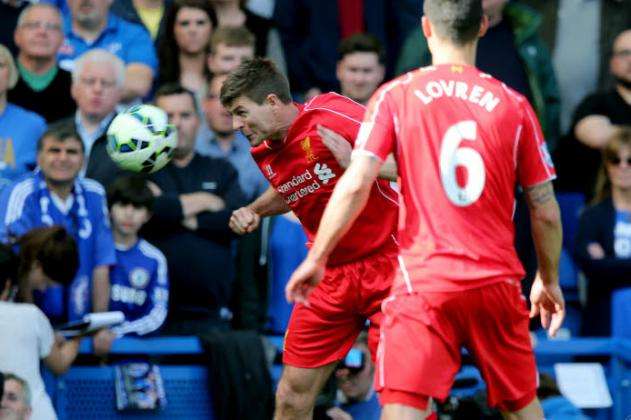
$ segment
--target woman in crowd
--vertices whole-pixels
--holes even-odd
[[[158,53],[161,65],[159,79],[161,84],[169,82],[178,82],[186,88],[194,92],[201,98],[205,95],[208,73],[206,62],[209,50],[210,35],[217,26],[217,19],[213,9],[208,1],[200,0],[176,0],[168,13],[166,19],[166,32],[159,42]]]
[[[582,335],[591,336],[607,336],[611,334],[611,295],[614,290],[631,286],[631,127],[624,127],[614,134],[603,151],[603,160],[597,184],[594,203],[584,211],[579,222],[575,254],[578,264],[588,279],[587,302],[583,319]]]
[[[61,227],[46,227],[31,231],[20,240],[21,248],[19,259],[15,256],[10,248],[0,244],[0,371],[13,373],[26,380],[31,391],[32,420],[56,418],[51,401],[46,392],[40,372],[40,358],[54,374],[62,374],[69,368],[78,353],[79,339],[65,340],[59,336],[55,336],[50,322],[38,307],[29,303],[13,303],[13,298],[16,294],[16,282],[18,295],[24,295],[23,286],[28,290],[44,289],[55,282],[71,282],[78,267],[78,256],[75,242]]]

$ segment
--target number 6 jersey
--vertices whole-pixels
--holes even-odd
[[[422,291],[458,291],[507,280],[520,280],[524,273],[514,249],[513,219],[515,186],[529,187],[554,179],[555,173],[537,118],[527,100],[501,82],[471,66],[457,65],[439,65],[410,72],[382,86],[372,97],[355,145],[354,154],[369,154],[382,160],[392,152],[397,161],[401,187],[399,225],[400,265],[407,289]]]

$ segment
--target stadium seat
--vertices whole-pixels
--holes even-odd
[[[612,337],[631,339],[631,287],[614,291],[612,295]]]
[[[574,242],[577,230],[580,213],[585,205],[585,198],[584,194],[576,192],[564,192],[556,194],[561,213],[563,232],[563,244],[564,248],[570,251],[574,248]]]

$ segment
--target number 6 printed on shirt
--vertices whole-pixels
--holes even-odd
[[[464,207],[473,204],[480,196],[485,186],[485,170],[484,163],[480,154],[472,148],[460,145],[464,140],[475,141],[477,137],[477,126],[475,121],[467,120],[456,123],[448,128],[442,140],[440,154],[440,171],[442,184],[449,200],[457,206]],[[456,170],[457,166],[464,166],[467,170],[467,181],[464,187],[459,186],[456,177]]]

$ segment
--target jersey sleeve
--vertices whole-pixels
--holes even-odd
[[[353,154],[367,154],[378,157],[382,162],[393,151],[396,138],[395,121],[396,117],[392,111],[391,98],[388,92],[388,84],[378,90],[373,96],[370,101],[363,121],[360,128],[354,148]]]
[[[542,133],[541,127],[533,110],[529,103],[525,101],[523,103],[523,117],[520,136],[518,138],[519,143],[517,146],[517,168],[519,184],[523,187],[530,187],[554,179],[556,175],[553,163]]]

